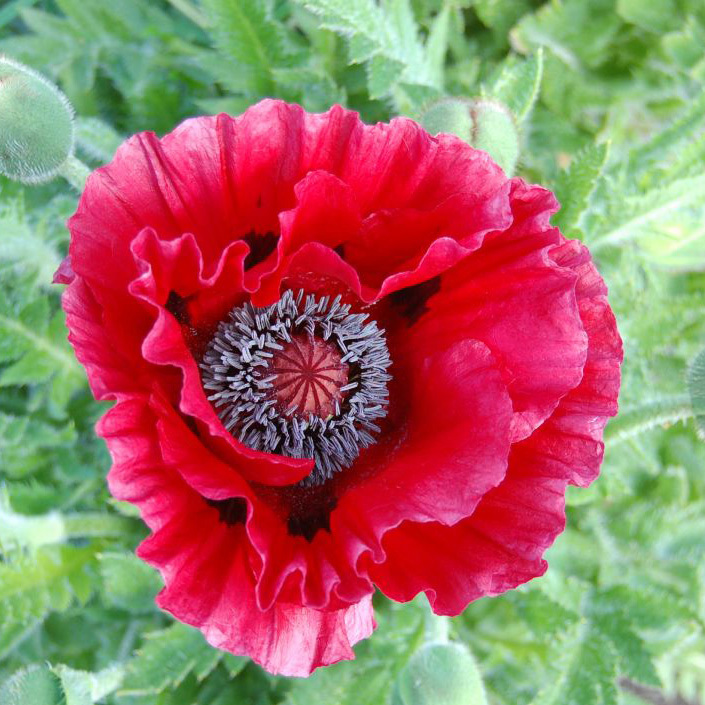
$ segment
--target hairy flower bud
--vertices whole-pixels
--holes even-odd
[[[67,99],[59,89],[38,73],[21,64],[0,56],[0,172],[12,179],[27,183],[39,183],[49,180],[58,174],[73,152],[74,140],[73,109]]]
[[[475,148],[485,150],[500,165],[507,175],[511,176],[515,168],[519,153],[519,136],[514,118],[509,110],[498,101],[485,98],[466,99],[462,98],[446,98],[431,104],[421,117],[421,122],[425,129],[434,135],[440,132],[455,134]]]
[[[457,643],[428,643],[415,653],[400,675],[396,685],[395,705],[487,705],[486,695],[479,671],[474,659],[466,647]]]

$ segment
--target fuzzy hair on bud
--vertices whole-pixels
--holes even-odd
[[[45,182],[56,176],[66,161],[72,156],[74,147],[74,115],[72,107],[64,94],[41,74],[4,56],[0,56],[0,172],[11,179],[30,184]]]
[[[393,701],[394,705],[488,705],[485,690],[476,662],[464,644],[432,642],[424,645],[412,656],[408,664],[402,671],[396,684]]]
[[[510,110],[498,101],[486,98],[445,98],[429,105],[421,117],[420,122],[427,131],[433,135],[443,132],[456,135],[474,147],[486,151],[509,177],[513,174],[519,155],[519,134],[515,120]]]

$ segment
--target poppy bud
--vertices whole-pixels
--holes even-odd
[[[395,705],[488,705],[484,688],[476,662],[466,647],[457,643],[436,643],[426,643],[414,654],[399,676],[394,699]]]
[[[38,73],[21,64],[0,56],[0,172],[10,178],[26,183],[38,183],[47,181],[56,176],[73,153],[74,139],[73,108],[60,90]]]
[[[455,134],[475,148],[486,151],[502,168],[508,176],[512,176],[519,154],[519,134],[514,118],[509,110],[498,101],[484,98],[467,99],[461,98],[447,98],[431,104],[421,116],[421,123],[426,130],[434,135],[440,132]]]

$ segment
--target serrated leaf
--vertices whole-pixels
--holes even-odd
[[[279,90],[283,95],[301,96],[301,103],[307,110],[316,112],[327,110],[333,103],[344,103],[345,95],[328,74],[305,67],[272,68],[272,76]]]
[[[210,646],[198,630],[180,623],[176,623],[166,629],[145,635],[145,641],[135,656],[128,662],[125,677],[120,690],[121,695],[148,695],[161,693],[169,687],[176,687],[192,672],[198,678],[203,680],[216,666],[224,654]]]
[[[52,610],[66,610],[74,599],[70,577],[85,570],[94,561],[94,549],[90,547],[53,546],[39,548],[29,557],[20,555],[7,562],[0,563],[0,656],[4,655],[44,620]]]
[[[705,348],[696,356],[689,367],[687,379],[688,389],[695,419],[701,435],[705,436]]]
[[[123,666],[116,665],[94,673],[73,669],[62,664],[52,667],[53,673],[60,678],[66,705],[92,705],[117,689],[123,677]]]
[[[562,172],[557,181],[555,191],[557,198],[562,207],[552,218],[553,224],[568,233],[578,226],[581,216],[588,206],[590,197],[593,192],[602,173],[608,154],[609,148],[607,143],[596,145],[590,145],[580,152],[572,162],[568,170]]]
[[[251,0],[204,0],[202,6],[207,18],[210,31],[220,52],[234,62],[233,69],[246,77],[248,89],[257,94],[265,95],[272,91],[274,86],[271,71],[273,67],[283,65],[284,57],[282,29],[269,15],[267,3]]]
[[[108,163],[112,158],[123,139],[109,124],[95,117],[77,117],[75,123],[75,137],[78,148],[92,159],[100,163]]]
[[[531,704],[536,705],[617,705],[616,672],[616,659],[609,641],[585,624],[579,629],[575,640],[565,645],[561,674],[557,681],[544,689]]]
[[[680,160],[683,156],[680,152],[686,148],[685,143],[702,137],[702,131],[705,126],[705,90],[701,90],[698,95],[694,97],[672,123],[662,130],[646,143],[632,150],[629,156],[631,173],[640,173],[646,168],[662,161],[667,161],[675,157]],[[695,166],[702,170],[702,165],[696,162]]]
[[[366,63],[369,96],[374,99],[393,95],[396,86],[404,82],[442,89],[442,76],[438,69],[439,54],[445,54],[444,46],[447,29],[444,16],[440,16],[432,34],[432,42],[426,46],[421,43],[417,26],[408,0],[389,0],[379,5],[371,0],[359,0],[353,3],[342,0],[294,0],[318,16],[323,27],[344,36],[348,41],[350,63]]]
[[[613,611],[606,614],[593,617],[593,623],[611,642],[618,659],[621,673],[640,682],[657,686],[661,684],[650,655],[646,648],[642,639],[634,632],[626,615]]]
[[[372,99],[378,99],[388,95],[398,80],[400,72],[403,68],[403,64],[400,62],[381,55],[375,55],[368,64],[368,88],[369,94]]]
[[[518,123],[524,122],[530,112],[539,94],[543,72],[543,52],[541,48],[527,59],[519,59],[512,57],[506,60],[497,75],[485,89],[488,95],[500,101],[512,112]]]
[[[20,477],[45,467],[47,463],[47,451],[68,445],[76,439],[76,433],[72,423],[67,423],[60,426],[51,424],[27,414],[23,415],[7,414],[0,412],[0,461],[4,473],[9,476]]]
[[[35,285],[45,287],[49,286],[53,273],[59,265],[61,259],[55,246],[44,237],[43,228],[29,223],[23,199],[13,200],[0,201],[0,277],[7,278],[12,274],[23,276],[33,275]]]
[[[154,599],[162,584],[158,574],[155,570],[140,560],[132,553],[113,553],[103,553],[99,557],[100,570],[103,580],[104,589],[103,593],[108,604],[133,612],[148,612],[154,610]]]
[[[594,249],[634,242],[662,263],[667,255],[677,254],[678,250],[694,242],[701,242],[705,234],[702,224],[705,214],[705,174],[699,176],[679,179],[663,187],[656,187],[640,195],[622,199],[619,208],[615,203],[615,216],[609,227],[595,236],[591,243]]]
[[[517,593],[513,600],[521,617],[526,621],[532,631],[538,635],[556,634],[567,631],[580,618],[577,614],[565,608],[550,598],[546,593],[539,589],[531,589]]]
[[[35,383],[46,381],[53,373],[61,373],[75,380],[77,385],[83,383],[83,376],[65,337],[64,331],[57,326],[52,324],[58,314],[60,323],[63,316],[59,313],[50,319],[49,305],[45,298],[38,298],[26,304],[19,312],[13,311],[6,302],[0,301],[0,362],[16,361],[0,373],[0,386]]]

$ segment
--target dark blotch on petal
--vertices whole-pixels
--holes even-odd
[[[440,290],[441,282],[440,276],[436,276],[428,281],[396,291],[389,296],[392,305],[402,316],[408,320],[409,324],[413,324],[427,311],[426,304],[429,298],[436,294]]]
[[[242,238],[249,246],[250,250],[244,261],[244,269],[247,271],[264,261],[275,251],[277,245],[278,237],[275,233],[269,232],[262,234],[252,231]]]
[[[307,502],[304,496],[300,497],[303,501],[293,503],[287,523],[288,533],[293,536],[303,536],[307,541],[311,542],[319,530],[330,531],[330,515],[337,505],[337,501],[335,497],[328,495],[321,496],[319,492],[312,492],[318,495],[314,501]],[[310,495],[304,489],[301,495]],[[314,490],[319,488],[310,488]]]
[[[247,518],[247,503],[245,499],[241,497],[236,497],[223,500],[219,500],[205,499],[206,503],[212,507],[218,510],[220,520],[229,526],[237,524],[244,524]]]
[[[170,292],[165,305],[166,310],[172,314],[179,323],[184,324],[188,324],[190,321],[190,317],[187,306],[188,300],[172,290]]]

